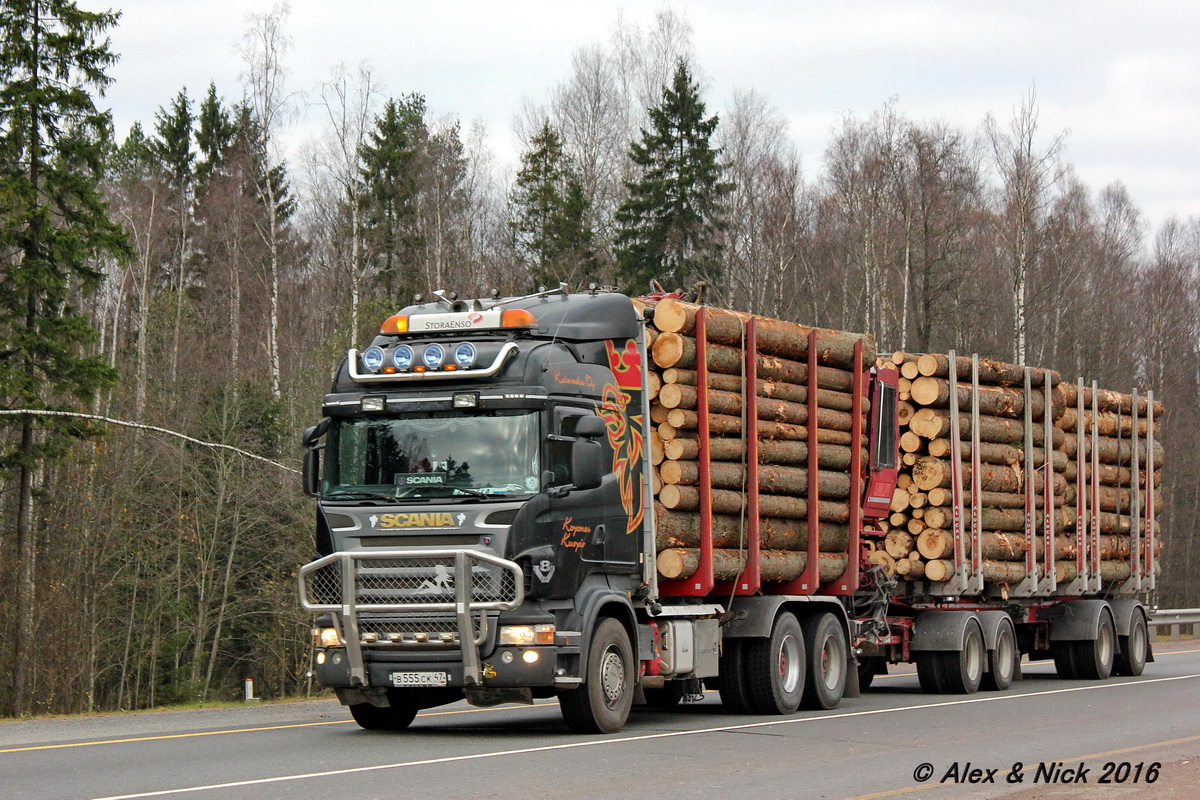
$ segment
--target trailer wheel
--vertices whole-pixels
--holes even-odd
[[[931,651],[922,651],[915,654],[914,659],[921,690],[927,694],[940,694],[944,691],[941,685],[941,665],[939,657],[939,653]]]
[[[746,674],[744,664],[744,639],[724,639],[721,645],[722,649],[719,665],[719,696],[724,707],[730,712],[740,714],[750,713],[750,704],[746,689]]]
[[[981,687],[988,690],[1003,691],[1010,687],[1015,674],[1017,661],[1019,654],[1016,644],[1015,633],[1011,623],[1003,623],[998,629],[995,649],[988,652],[988,664],[989,668],[982,678]]]
[[[1075,661],[1075,655],[1074,642],[1068,641],[1052,642],[1051,652],[1058,677],[1062,679],[1074,679],[1078,677]]]
[[[803,708],[828,710],[837,707],[844,694],[847,677],[847,644],[842,625],[832,613],[823,613],[805,619],[802,625],[808,660],[808,670],[803,693],[802,704]]]
[[[624,725],[630,713],[634,691],[634,659],[628,633],[618,619],[606,618],[599,622],[593,635],[588,653],[586,679],[580,687],[560,694],[560,707],[564,720],[572,731],[582,733],[611,733],[619,731]]]
[[[935,651],[935,657],[938,664],[939,679],[938,684],[944,692],[952,694],[971,694],[976,692],[981,684],[987,655],[980,626],[976,621],[970,621],[965,628],[962,649],[958,651]]]
[[[1148,659],[1149,649],[1149,641],[1146,621],[1143,615],[1138,611],[1134,611],[1128,636],[1121,637],[1122,652],[1116,655],[1114,666],[1114,674],[1128,676],[1138,676],[1142,674]]]
[[[401,692],[389,689],[388,696],[391,705],[387,707],[376,706],[369,703],[351,704],[349,708],[354,721],[364,730],[384,730],[397,731],[407,729],[414,719],[418,710],[417,704]]]
[[[783,715],[791,714],[798,710],[804,692],[806,665],[804,634],[794,614],[784,612],[776,619],[771,636],[766,639],[752,639],[745,642],[744,665],[746,676],[746,690],[751,712],[760,714]]]
[[[1109,613],[1100,613],[1096,639],[1071,642],[1076,677],[1095,680],[1107,679],[1112,673],[1115,659],[1116,641],[1115,629],[1112,618]]]

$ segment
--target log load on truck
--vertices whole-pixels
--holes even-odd
[[[1094,679],[1139,674],[1152,659],[1145,604],[1158,576],[1161,444],[1155,437],[1162,408],[1150,394],[1123,394],[1060,379],[1058,373],[952,354],[877,354],[872,336],[824,329],[683,302],[676,294],[635,298],[594,289],[570,294],[565,286],[523,297],[461,300],[441,292],[388,318],[369,348],[349,351],[324,399],[322,420],[304,433],[304,486],[317,501],[316,560],[299,570],[300,603],[314,614],[315,674],[367,729],[404,729],[421,709],[465,699],[476,706],[557,697],[567,726],[583,733],[621,730],[634,703],[670,707],[716,688],[723,704],[746,714],[790,714],[802,707],[831,709],[897,662],[915,662],[922,690],[941,694],[1006,689],[1019,674],[1022,657],[1051,657],[1063,676]]]

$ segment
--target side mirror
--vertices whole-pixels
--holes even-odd
[[[593,415],[580,418],[576,426],[577,438],[572,446],[571,458],[572,466],[572,483],[579,490],[595,489],[601,485],[604,472],[603,463],[603,448],[597,438],[605,434],[605,423],[601,418]]]
[[[601,485],[603,476],[602,459],[603,452],[601,444],[593,439],[578,438],[573,444],[571,453],[572,475],[572,482],[575,488],[581,490],[595,489]]]
[[[302,446],[307,447],[312,447],[328,430],[332,422],[331,418],[325,416],[317,425],[307,428],[302,435]]]
[[[319,496],[320,462],[320,450],[314,447],[310,447],[304,451],[302,470],[302,487],[307,494],[314,497]]]

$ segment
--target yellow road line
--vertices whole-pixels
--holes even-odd
[[[351,724],[353,720],[337,720],[331,721],[293,724],[252,728],[230,729],[212,731],[127,738],[58,744],[38,745],[4,749],[0,749],[0,754],[9,753],[72,748],[114,744],[176,739],[299,728]],[[438,716],[477,713],[501,710],[498,708],[472,708],[451,711],[431,712],[418,714],[419,718]],[[915,677],[917,672],[904,672],[876,676],[877,679],[899,677]],[[1160,656],[1200,652],[1200,649],[1184,651],[1172,651],[1155,655]],[[508,709],[528,708],[530,706],[507,706]],[[549,700],[547,703],[537,703],[538,706],[557,703]],[[1037,661],[1029,664],[1051,663],[1048,661]]]
[[[91,746],[201,737],[228,734],[246,733],[334,725],[354,724],[352,719],[329,721],[234,729],[227,729],[211,731],[150,736],[58,744],[38,745],[5,749],[0,749],[0,754],[9,753],[84,747]],[[419,714],[419,718],[448,715],[486,712],[500,710],[499,708],[472,708],[451,711],[431,712]],[[509,706],[509,710],[529,706]],[[540,702],[539,706],[549,704]]]

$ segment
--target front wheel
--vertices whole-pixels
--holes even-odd
[[[396,690],[388,690],[388,697],[390,705],[386,707],[376,706],[369,703],[354,704],[349,706],[352,717],[359,726],[366,730],[384,730],[397,731],[407,729],[414,719],[418,710],[416,702]]]
[[[804,693],[806,666],[804,635],[799,622],[793,614],[784,611],[776,620],[771,636],[766,639],[749,639],[744,642],[744,661],[747,697],[752,712],[759,714],[788,715],[798,710]]]
[[[596,627],[588,652],[586,678],[581,687],[560,694],[560,707],[564,720],[572,731],[580,733],[613,733],[622,729],[628,719],[634,695],[634,659],[628,633],[620,622],[612,618],[604,618]]]

